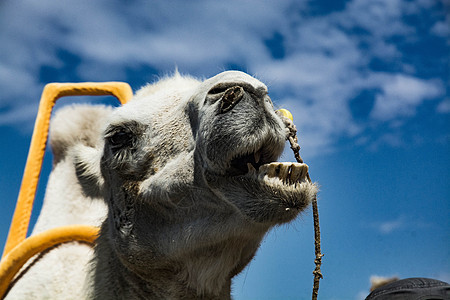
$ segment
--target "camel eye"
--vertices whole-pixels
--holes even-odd
[[[115,147],[122,147],[127,145],[130,144],[131,140],[131,138],[130,133],[126,132],[118,132],[111,136],[109,140],[112,146]]]
[[[106,142],[109,146],[113,152],[117,152],[123,149],[128,148],[129,150],[134,149],[134,147],[139,138],[143,133],[145,129],[141,124],[135,121],[129,121],[120,124],[114,125],[110,125],[107,129],[104,136]]]
[[[131,131],[124,129],[126,128],[122,128],[117,130],[111,130],[108,134],[107,132],[106,138],[110,145],[112,150],[119,150],[123,148],[131,146],[133,141],[133,135]]]

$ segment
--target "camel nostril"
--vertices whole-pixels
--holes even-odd
[[[244,94],[244,90],[242,87],[238,86],[233,86],[235,87],[228,88],[223,95],[221,100],[220,113],[224,113],[232,109],[242,98]]]

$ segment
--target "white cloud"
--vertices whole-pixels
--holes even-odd
[[[405,231],[403,230],[413,231],[433,227],[433,224],[422,220],[418,218],[414,218],[410,216],[401,215],[396,218],[390,220],[378,221],[369,223],[368,226],[373,229],[384,235],[391,234],[398,231]]]
[[[393,133],[389,132],[390,133],[386,133],[375,139],[370,141],[366,141],[369,150],[374,152],[378,150],[380,147],[387,146],[391,147],[396,148],[403,146],[404,144],[402,137],[396,132]]]
[[[32,123],[27,121],[34,118],[37,110],[36,105],[30,104],[26,104],[20,107],[15,107],[11,110],[6,113],[0,113],[0,125],[8,125],[16,123],[21,123],[25,125],[19,126],[18,129],[21,130],[28,131],[32,129]]]
[[[368,31],[372,34],[378,37],[390,37],[394,35],[405,35],[413,32],[413,29],[408,26],[402,21],[403,11],[404,8],[407,4],[407,2],[400,0],[374,0],[370,1],[360,0],[353,0],[348,3],[347,6],[346,18],[342,18],[342,23],[350,27],[358,26]],[[380,26],[381,23],[385,26]]]
[[[442,113],[450,113],[450,98],[447,98],[439,104],[437,108],[437,112]]]
[[[447,38],[450,34],[450,19],[448,16],[446,20],[447,21],[442,21],[436,22],[434,26],[432,27],[431,32],[436,35]]]
[[[320,16],[309,17],[307,3],[286,0],[274,2],[248,1],[205,1],[185,2],[133,1],[133,4],[112,3],[105,0],[55,1],[8,0],[3,2],[0,12],[0,88],[3,92],[1,103],[3,123],[17,123],[15,116],[22,105],[36,101],[43,85],[39,79],[42,65],[62,70],[66,63],[59,55],[59,51],[64,50],[81,59],[73,72],[82,80],[91,81],[114,80],[126,80],[126,70],[143,64],[169,73],[177,66],[182,72],[200,76],[211,76],[221,71],[230,63],[243,66],[263,80],[279,98],[274,100],[292,110],[305,143],[313,154],[331,150],[336,139],[342,136],[356,136],[368,125],[355,122],[349,109],[349,101],[364,89],[379,90],[371,120],[379,123],[413,115],[424,100],[443,95],[443,87],[438,79],[423,79],[402,73],[389,74],[371,70],[369,63],[375,58],[390,61],[401,59],[402,54],[392,38],[415,35],[415,28],[403,23],[404,13],[413,14],[427,8],[427,1],[381,0],[370,1],[358,0],[349,1],[343,10]],[[264,42],[278,32],[283,36],[285,57],[273,59]]]
[[[375,106],[372,112],[372,117],[376,119],[384,121],[394,119],[400,116],[404,116],[413,115],[417,106],[418,106],[425,100],[432,99],[443,95],[445,91],[440,81],[434,80],[423,80],[402,74],[390,75],[391,74],[382,76],[382,83],[380,86],[383,92],[377,96]]]
[[[379,224],[378,227],[379,231],[384,234],[388,234],[393,232],[394,231],[401,229],[405,226],[405,222],[403,218],[401,218],[394,220],[390,221],[386,221]]]
[[[383,221],[373,222],[368,225],[382,234],[389,234],[395,231],[406,227],[406,220],[404,216],[400,216],[395,219],[386,221]]]

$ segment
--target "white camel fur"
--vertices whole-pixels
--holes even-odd
[[[98,106],[84,106],[64,108],[54,118],[51,128],[51,144],[54,155],[54,165],[48,184],[43,207],[33,234],[56,226],[82,223],[102,226],[94,251],[84,244],[74,242],[59,246],[41,255],[14,284],[5,299],[230,299],[231,281],[253,258],[265,234],[274,226],[291,221],[308,206],[317,191],[316,186],[306,180],[307,165],[275,162],[284,149],[287,132],[281,117],[276,114],[264,84],[245,73],[230,71],[202,81],[176,74],[139,90],[128,104],[115,109]]]

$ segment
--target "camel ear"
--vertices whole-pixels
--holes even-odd
[[[102,137],[106,122],[114,108],[100,105],[74,105],[64,107],[56,112],[51,122],[50,131],[50,143],[52,150],[55,165],[61,160],[66,158],[68,152],[74,147],[78,145],[83,145],[96,148],[103,142]]]
[[[61,160],[72,159],[77,177],[85,195],[91,197],[100,197],[103,186],[103,180],[100,170],[100,160],[102,155],[103,145],[103,133],[107,120],[112,112],[112,108],[104,106],[82,105],[75,105],[66,107],[58,111],[52,121],[50,133],[51,138],[50,142],[54,158],[54,165],[58,164]]]

